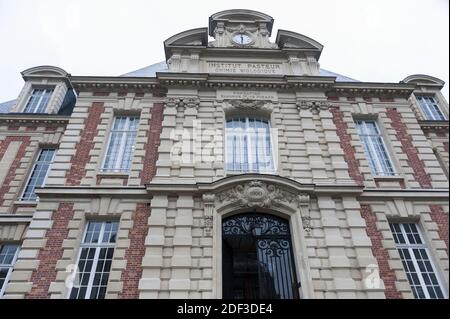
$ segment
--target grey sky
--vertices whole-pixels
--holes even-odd
[[[218,11],[235,8],[243,8],[261,11],[270,15],[275,19],[273,34],[274,39],[278,28],[290,30],[309,36],[325,46],[320,61],[321,67],[362,81],[385,82],[398,82],[408,75],[416,73],[425,73],[449,82],[449,0],[384,0],[372,1],[350,0],[290,0],[229,0],[225,1],[175,0],[168,1],[120,0],[80,0],[76,1],[46,0],[0,0],[0,102],[16,98],[23,84],[20,72],[32,66],[47,64],[61,67],[73,75],[119,75],[164,60],[163,41],[174,34],[191,28],[207,26],[209,16]],[[448,101],[449,91],[446,83],[444,94]]]

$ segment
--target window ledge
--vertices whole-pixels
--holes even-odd
[[[129,177],[129,173],[121,172],[98,172],[97,175],[97,177],[106,178],[127,178]]]
[[[40,202],[36,200],[37,201],[23,200],[18,200],[13,203],[13,205],[18,206],[38,206],[36,205]]]
[[[374,180],[379,181],[404,181],[404,177],[399,175],[395,175],[393,176],[374,176]]]
[[[259,172],[251,171],[226,171],[225,174],[227,176],[232,176],[246,174],[262,174],[277,175],[277,172],[275,171],[263,171]]]
[[[448,128],[449,126],[449,121],[447,120],[422,120],[418,121],[419,125],[423,128]]]

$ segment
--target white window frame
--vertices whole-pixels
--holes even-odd
[[[101,228],[99,234],[99,239],[103,238],[105,230],[105,226],[107,222],[115,222],[119,224],[119,221],[101,221],[93,220],[87,222],[85,226],[83,238],[77,255],[76,263],[76,267],[77,275],[79,275],[79,271],[78,266],[80,261],[81,255],[83,249],[95,248],[95,252],[93,260],[91,269],[89,273],[89,280],[85,296],[83,299],[89,299],[92,292],[94,278],[99,259],[100,252],[102,248],[113,248],[114,250],[117,242],[117,236],[116,238],[116,242],[112,243],[85,243],[87,232],[90,222],[97,222],[102,223]],[[73,288],[69,289],[66,298],[70,300],[71,293]],[[111,273],[112,267],[109,271],[108,280]],[[76,299],[82,299],[80,298],[73,298]]]
[[[411,222],[407,222],[399,223],[393,222],[389,224],[399,224],[401,232],[405,240],[405,244],[399,243],[395,243],[397,250],[402,249],[407,249],[411,257],[411,260],[414,266],[415,273],[416,273],[420,283],[420,285],[427,299],[431,299],[421,271],[414,253],[412,249],[424,249],[427,255],[433,271],[444,298],[448,298],[448,295],[444,285],[443,284],[440,274],[437,270],[433,259],[427,244],[422,233],[422,229],[418,223]],[[406,231],[404,227],[405,224],[413,224],[416,226],[418,234],[421,240],[421,244],[411,244],[407,235]],[[402,264],[405,274],[407,270],[406,270]],[[403,264],[403,261],[400,255],[400,259]]]
[[[227,174],[252,173],[261,173],[272,174],[276,172],[277,168],[277,162],[275,157],[276,153],[274,149],[275,147],[273,140],[271,122],[270,120],[265,118],[256,116],[241,115],[234,115],[226,118],[225,122],[224,147],[225,153],[225,170]],[[245,118],[246,130],[248,127],[250,117],[251,118],[257,120],[266,121],[268,126],[269,131],[270,145],[270,154],[272,166],[270,169],[254,169],[250,167],[251,161],[248,159],[251,159],[253,154],[251,138],[252,134],[248,131],[245,132],[247,136],[247,162],[249,166],[248,170],[229,170],[228,167],[229,162],[228,153],[228,145],[227,124],[228,120],[232,120],[237,118]],[[241,159],[243,156],[242,151],[241,153]]]
[[[123,117],[127,118],[127,123],[129,123],[129,119],[133,117],[138,119],[138,122],[136,130],[136,134],[134,142],[131,148],[131,158],[133,158],[135,149],[136,143],[137,134],[139,130],[140,120],[140,115],[118,115],[114,116],[113,123],[111,129],[109,133],[108,141],[105,153],[103,159],[101,167],[101,172],[106,173],[121,173],[128,174],[131,168],[132,160],[129,168],[123,168],[119,167],[119,164],[122,163],[124,152],[125,154],[126,136],[126,132],[132,132],[129,130],[119,130],[123,132],[121,139],[119,150],[117,153],[118,157],[114,162],[114,168],[106,168],[105,166],[107,159],[109,149],[111,145],[112,137],[115,130],[114,129],[115,121],[119,118],[123,118]]]
[[[54,93],[54,87],[46,87],[42,88],[38,87],[32,87],[31,90],[30,94],[25,104],[23,109],[23,113],[29,114],[33,114],[39,113],[36,111],[40,108],[42,101],[44,96],[47,91],[51,91],[46,106],[45,104],[45,108],[42,112],[38,112],[43,113],[47,112],[50,102]],[[44,90],[44,93],[41,95],[32,112],[26,112],[27,107],[32,97],[35,90]]]
[[[14,244],[2,243],[4,244],[0,244],[0,246],[4,246],[9,245],[17,246],[17,248],[11,264],[0,264],[0,268],[8,268],[8,272],[5,278],[3,285],[0,290],[0,299],[2,298],[6,289],[7,284],[8,285],[10,277],[18,256],[20,250],[20,246],[16,244]]]
[[[355,125],[358,126],[357,122],[364,122],[364,126],[366,126],[366,122],[373,122],[378,133],[379,139],[380,137],[382,147],[383,147],[385,152],[391,168],[392,168],[392,172],[383,172],[382,158],[379,158],[379,154],[370,138],[366,139],[370,142],[369,143],[368,147],[375,156],[372,160],[375,164],[376,171],[374,173],[370,164],[369,154],[365,151],[364,142],[359,134],[357,126],[356,129],[360,141],[363,145],[364,152],[368,162],[369,162],[369,166],[373,175],[377,177],[396,176],[397,174],[395,166],[388,148],[387,147],[382,133],[376,120],[357,119]],[[365,136],[369,136],[371,134],[364,134]]]
[[[425,120],[432,121],[444,121],[448,120],[446,115],[442,110],[442,109],[434,95],[418,95],[416,96],[415,96],[422,114],[425,116]],[[442,116],[444,118],[436,118],[436,117],[434,113],[435,112],[439,112]],[[425,98],[432,99],[432,104],[427,100],[425,100]],[[437,111],[436,109],[434,106],[437,106]],[[434,112],[433,111],[434,108]]]
[[[50,163],[45,176],[41,185],[35,187],[41,187],[45,186],[46,181],[50,172],[56,155],[57,149],[58,148],[47,147],[49,148],[41,148],[34,162],[33,166],[27,179],[27,181],[20,197],[21,202],[22,201],[39,201],[39,196],[38,198],[37,194],[35,199],[26,199],[24,196],[33,174],[38,163],[38,160],[43,150],[54,150],[54,152],[52,158],[51,163]]]

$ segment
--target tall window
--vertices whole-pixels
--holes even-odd
[[[434,266],[430,258],[428,249],[420,233],[418,226],[413,223],[391,223],[390,227],[409,282],[415,298],[426,298],[428,299],[445,298],[444,293],[439,282]]]
[[[376,176],[391,176],[395,175],[394,169],[390,159],[382,137],[375,121],[370,121],[360,120],[356,122],[357,131],[361,141],[363,144],[366,157],[367,157],[372,174]]]
[[[0,297],[3,296],[5,290],[15,262],[18,254],[19,249],[19,245],[12,245],[0,245]]]
[[[269,122],[266,120],[249,117],[236,117],[227,120],[226,127],[226,156],[227,162],[226,166],[228,171],[250,172],[272,172],[274,169]]]
[[[47,89],[33,89],[32,93],[30,97],[24,110],[25,113],[45,113],[48,103],[53,92],[53,89],[49,88],[45,88]]]
[[[417,100],[418,100],[423,113],[424,113],[426,120],[447,120],[439,107],[439,106],[436,100],[431,96],[417,96]]]
[[[77,275],[72,289],[70,293],[70,299],[103,299],[106,293],[106,289],[109,277],[118,227],[118,222],[106,221],[108,222],[90,222],[88,223],[81,247],[78,263]]]
[[[130,168],[131,164],[137,130],[139,123],[139,117],[123,116],[115,117],[105,158],[103,168],[102,170],[108,172],[128,172]]]
[[[50,167],[53,161],[54,155],[56,151],[55,149],[41,149],[38,157],[33,167],[32,172],[29,178],[21,199],[24,200],[36,200],[37,196],[35,192],[36,187],[42,187],[45,183],[46,178],[48,174]]]

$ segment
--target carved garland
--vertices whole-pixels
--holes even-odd
[[[270,113],[272,112],[274,107],[271,101],[263,100],[224,100],[223,107],[224,111],[238,110],[242,111],[243,110],[253,110],[251,111],[257,110],[262,111],[266,113]]]
[[[166,99],[165,103],[167,107],[178,107],[178,106],[197,109],[201,101],[197,98],[188,97],[178,98],[170,97]]]
[[[309,110],[313,113],[318,113],[322,110],[326,110],[327,109],[331,106],[329,102],[325,101],[317,101],[305,100],[301,100],[296,103],[298,110]]]

